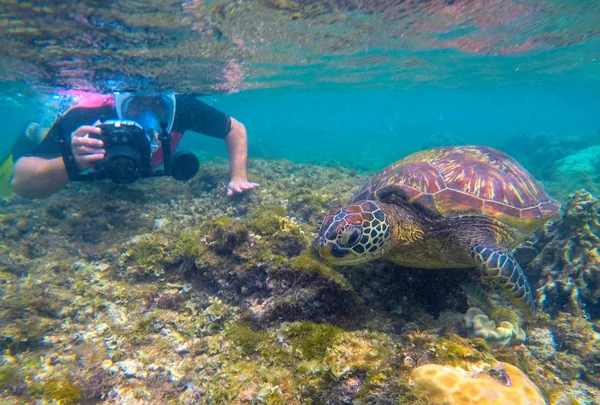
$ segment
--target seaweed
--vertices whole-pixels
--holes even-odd
[[[66,378],[51,378],[43,383],[44,396],[63,405],[74,405],[79,403],[82,398],[82,393],[80,389],[74,385]]]

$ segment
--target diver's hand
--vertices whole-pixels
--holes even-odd
[[[101,128],[94,126],[81,126],[72,133],[71,140],[72,151],[78,168],[81,171],[91,168],[95,162],[104,158],[105,154],[102,141],[98,139],[89,137],[89,134],[101,134]]]
[[[253,189],[260,185],[257,183],[252,183],[245,180],[231,180],[227,187],[227,196],[233,196],[233,195],[245,192],[245,191]]]

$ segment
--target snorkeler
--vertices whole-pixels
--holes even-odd
[[[30,123],[20,134],[9,157],[14,163],[14,175],[12,181],[12,188],[16,194],[26,197],[41,197],[49,195],[61,189],[71,180],[100,180],[106,178],[112,179],[115,183],[130,183],[141,177],[153,177],[167,174],[179,180],[187,180],[196,174],[199,164],[196,156],[188,152],[174,152],[184,132],[189,130],[225,140],[230,162],[230,181],[227,186],[227,195],[231,196],[255,188],[258,184],[247,181],[247,135],[244,125],[220,111],[200,101],[193,95],[183,95],[171,93],[119,93],[99,99],[94,105],[85,104],[74,106],[56,120],[50,128],[42,128],[38,123]],[[163,163],[164,170],[156,170]]]

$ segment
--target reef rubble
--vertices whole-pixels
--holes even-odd
[[[354,267],[333,268],[312,256],[310,246],[319,219],[329,210],[344,204],[368,175],[351,170],[295,164],[279,160],[251,160],[250,176],[262,186],[250,194],[230,199],[224,193],[228,170],[226,160],[204,162],[197,177],[183,184],[165,179],[144,180],[130,186],[72,184],[52,197],[33,201],[12,197],[0,200],[1,255],[0,314],[0,403],[5,404],[333,404],[432,404],[429,393],[415,385],[410,372],[429,364],[463,369],[465,373],[493,371],[500,361],[511,365],[511,377],[525,375],[549,404],[592,404],[600,395],[597,293],[598,269],[594,254],[598,212],[594,196],[580,192],[566,205],[565,214],[533,237],[517,252],[539,293],[546,315],[521,327],[528,333],[525,343],[516,338],[509,346],[489,344],[483,337],[471,337],[463,318],[473,299],[460,288],[464,282],[481,284],[477,273],[468,269],[430,270],[408,269],[382,262]],[[494,307],[504,306],[503,295],[485,290]]]

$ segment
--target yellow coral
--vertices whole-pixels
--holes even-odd
[[[411,377],[416,386],[427,392],[432,404],[481,405],[542,405],[546,404],[540,391],[526,375],[517,368],[507,363],[500,363],[509,383],[505,384],[493,378],[488,373],[476,378],[466,376],[462,370],[445,366],[430,364],[419,367],[412,371]]]

